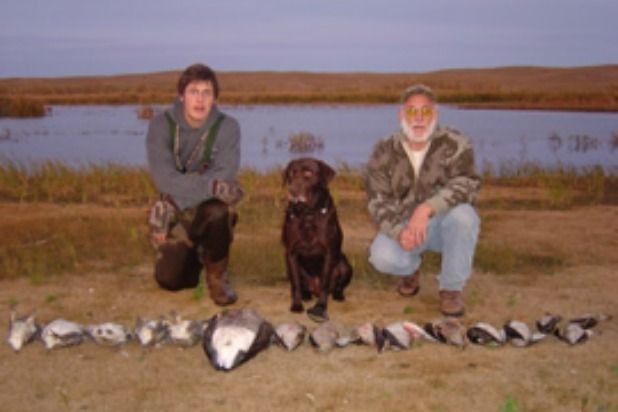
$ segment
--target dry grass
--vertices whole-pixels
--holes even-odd
[[[0,205],[0,231],[5,235],[0,238],[0,279],[26,277],[38,282],[56,274],[81,273],[105,267],[109,270],[126,270],[139,262],[150,258],[150,248],[146,238],[146,218],[149,203],[155,198],[155,191],[148,172],[142,168],[124,166],[92,166],[82,169],[73,169],[59,163],[46,163],[31,169],[10,165],[0,165]],[[486,176],[479,205],[485,228],[491,230],[507,214],[522,210],[530,217],[535,215],[527,212],[559,211],[617,203],[618,178],[595,170],[578,174],[565,171],[552,173],[535,169],[533,173],[502,177]],[[237,248],[233,249],[233,265],[237,271],[250,273],[245,280],[258,284],[276,284],[283,269],[278,230],[284,212],[286,197],[281,181],[281,172],[276,170],[264,173],[244,169],[239,178],[247,194],[239,209],[241,221],[236,237]],[[530,274],[553,273],[571,265],[576,252],[550,248],[550,240],[540,245],[491,241],[481,238],[476,257],[476,270],[499,274],[517,272]],[[340,169],[331,190],[346,227],[348,254],[360,281],[375,282],[375,273],[366,262],[366,249],[373,227],[367,212],[362,178],[358,170]],[[433,271],[437,270],[439,263],[437,256],[429,255],[425,267]],[[591,252],[591,259],[578,262],[582,264],[593,264],[598,257]]]
[[[0,400],[6,410],[54,411],[58,410],[83,411],[209,410],[226,411],[457,411],[617,411],[618,362],[615,347],[618,331],[615,320],[599,325],[596,335],[584,345],[572,348],[552,338],[527,349],[509,347],[494,349],[469,345],[465,350],[434,344],[421,344],[408,351],[379,353],[367,346],[356,346],[321,354],[306,345],[289,354],[274,346],[229,374],[212,370],[200,347],[181,349],[170,346],[146,350],[133,343],[117,350],[99,347],[91,343],[48,353],[36,342],[15,355],[6,344],[0,347],[0,379],[4,382]],[[148,264],[127,273],[91,272],[73,279],[57,278],[36,286],[24,279],[1,282],[0,303],[7,310],[13,304],[21,311],[36,310],[42,322],[61,317],[87,324],[112,320],[132,326],[137,315],[154,317],[175,310],[192,319],[205,319],[221,310],[205,298],[197,300],[192,292],[166,293],[154,286]],[[482,320],[497,324],[514,317],[530,324],[547,309],[570,317],[589,311],[615,311],[616,265],[605,267],[597,265],[562,271],[559,276],[543,276],[533,279],[515,273],[499,277],[475,272],[466,291],[468,306],[467,324]],[[381,325],[404,318],[421,323],[437,317],[436,287],[431,273],[423,278],[422,291],[414,300],[399,298],[392,289],[371,287],[361,282],[352,283],[345,303],[331,303],[331,319],[352,326],[371,320]],[[243,283],[244,273],[236,273],[233,279],[241,300],[235,307],[251,307],[275,324],[293,320],[315,327],[305,316],[288,313],[289,297],[286,282],[267,287]]]
[[[403,89],[413,83],[422,82],[428,84],[438,92],[441,101],[469,107],[479,107],[618,111],[618,65],[564,68],[542,67],[510,67],[479,69],[456,69],[419,73],[321,73],[299,72],[223,72],[219,74],[222,90],[221,102],[232,104],[237,103],[375,103],[396,102]],[[97,103],[113,104],[128,103],[141,104],[168,103],[175,93],[175,84],[180,71],[143,74],[90,77],[52,78],[18,78],[0,79],[0,97],[16,98],[23,97],[38,99],[46,104],[74,104]]]
[[[20,96],[15,98],[5,97],[0,97],[0,117],[43,117],[46,113],[45,105],[39,99],[25,98]]]
[[[200,348],[181,349],[170,346],[146,350],[133,343],[117,350],[98,347],[92,343],[48,353],[36,342],[15,355],[7,345],[0,345],[1,410],[74,411],[216,410],[221,411],[492,411],[618,411],[618,360],[614,346],[618,335],[614,297],[618,284],[618,206],[594,202],[551,208],[552,193],[543,185],[524,185],[511,179],[506,186],[494,182],[483,188],[480,204],[482,230],[476,266],[465,292],[467,306],[466,325],[482,320],[498,325],[513,317],[531,324],[547,310],[570,318],[586,312],[606,312],[614,315],[614,320],[602,324],[588,343],[572,348],[552,338],[527,349],[468,346],[465,350],[434,344],[421,344],[406,352],[390,351],[382,354],[362,345],[320,354],[307,345],[289,354],[274,346],[231,373],[214,372]],[[146,207],[141,193],[127,193],[118,185],[121,201],[114,201],[111,188],[103,198],[90,197],[51,203],[14,198],[2,198],[0,213],[0,305],[6,313],[12,307],[23,313],[35,311],[42,323],[61,317],[86,324],[113,321],[132,326],[137,316],[157,317],[173,310],[193,319],[205,319],[220,311],[200,289],[171,293],[160,290],[151,277],[153,254],[146,241]],[[230,275],[241,299],[234,307],[252,307],[274,324],[294,320],[315,328],[306,316],[289,313],[289,287],[285,279],[279,233],[285,198],[278,173],[243,172],[241,177],[247,190],[233,246]],[[392,279],[374,272],[366,263],[366,248],[375,232],[366,212],[360,176],[344,170],[335,178],[333,190],[345,234],[344,249],[354,265],[355,276],[344,303],[331,302],[329,309],[332,320],[352,327],[368,320],[381,325],[404,318],[421,323],[437,318],[437,267],[433,256],[423,272],[421,293],[413,299],[400,298],[393,290]],[[75,182],[75,191],[94,182],[105,187],[108,180],[122,182],[114,172],[103,173],[72,180],[65,175],[57,180]],[[140,171],[125,171],[128,176],[141,175]],[[0,324],[6,330],[8,319],[6,315]],[[36,180],[23,187],[40,187]],[[9,274],[10,262],[17,262]]]

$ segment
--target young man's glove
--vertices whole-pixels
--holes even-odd
[[[155,248],[165,243],[168,234],[171,227],[176,220],[176,209],[171,203],[163,199],[158,200],[152,205],[149,216],[149,224],[150,238],[151,242]]]
[[[212,192],[214,197],[218,198],[220,200],[229,205],[234,205],[240,201],[244,195],[244,193],[237,181],[232,181],[217,179],[216,178],[213,182]]]

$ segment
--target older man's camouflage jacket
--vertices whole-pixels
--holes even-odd
[[[366,181],[366,186],[368,197],[368,208],[380,231],[396,239],[407,224],[415,208],[426,201],[438,215],[461,203],[474,203],[480,187],[480,179],[475,170],[473,151],[471,144],[467,138],[454,129],[438,127],[430,139],[430,144],[417,179],[410,161],[403,146],[406,142],[406,136],[400,131],[377,143],[369,160]]]

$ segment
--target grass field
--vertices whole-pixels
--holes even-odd
[[[74,169],[60,163],[48,162],[30,170],[13,164],[0,165],[0,203],[10,208],[25,208],[23,213],[3,213],[4,218],[0,219],[0,229],[5,235],[0,238],[0,279],[24,276],[35,280],[67,272],[83,272],[100,266],[103,262],[116,271],[148,259],[152,252],[147,241],[145,221],[149,204],[157,195],[146,168],[108,165]],[[618,177],[604,174],[601,169],[550,171],[529,167],[504,176],[484,176],[484,195],[478,205],[482,213],[490,215],[495,211],[515,209],[526,210],[563,210],[592,205],[618,204]],[[262,172],[244,169],[239,178],[246,191],[246,196],[239,209],[241,220],[237,242],[239,254],[233,260],[238,271],[251,273],[255,281],[267,283],[278,277],[282,270],[278,230],[285,206],[285,194],[280,179],[280,171]],[[529,248],[511,248],[481,240],[476,258],[478,270],[506,273],[513,270],[551,272],[563,266],[566,256],[551,254]],[[333,186],[333,194],[346,224],[353,228],[363,227],[370,231],[372,224],[367,213],[362,170],[340,169]],[[347,247],[359,278],[374,278],[365,261],[365,243],[354,241],[353,235]],[[437,267],[437,260],[429,257],[427,264]],[[55,211],[51,213],[38,212],[48,208]],[[492,224],[488,217],[486,225]]]
[[[291,354],[273,346],[229,374],[215,371],[208,363],[200,346],[183,349],[170,344],[146,349],[133,342],[119,348],[103,348],[89,341],[77,347],[48,351],[37,341],[15,354],[7,344],[0,345],[1,410],[76,411],[216,410],[221,411],[479,411],[483,412],[548,411],[618,411],[618,367],[615,292],[618,287],[618,215],[618,180],[597,170],[549,172],[531,167],[508,176],[485,176],[478,205],[482,226],[473,273],[465,289],[466,315],[461,321],[468,326],[483,320],[497,326],[512,318],[531,324],[547,311],[569,318],[589,312],[614,314],[614,319],[600,324],[588,342],[572,347],[551,337],[529,348],[468,346],[464,349],[420,341],[409,350],[379,352],[367,346],[355,346],[319,353],[306,343]],[[12,308],[22,314],[34,312],[42,324],[59,317],[85,324],[112,321],[132,326],[137,316],[156,317],[175,311],[191,319],[206,319],[222,310],[212,303],[204,286],[174,293],[158,289],[152,274],[154,254],[146,238],[147,209],[155,193],[146,169],[112,166],[76,170],[52,162],[30,172],[13,165],[0,165],[0,305],[7,314]],[[331,320],[350,327],[369,321],[381,326],[404,319],[422,323],[439,317],[436,275],[439,271],[439,256],[428,255],[423,264],[420,293],[412,299],[396,295],[391,277],[377,273],[368,265],[366,249],[376,231],[366,211],[362,171],[339,170],[331,186],[345,236],[343,248],[354,268],[354,278],[346,293],[346,302],[329,302]],[[273,324],[297,320],[311,330],[317,326],[304,315],[289,313],[289,286],[286,282],[280,233],[285,201],[279,170],[261,173],[245,169],[239,177],[247,193],[239,208],[240,217],[232,247],[230,278],[240,298],[234,307],[252,307]],[[8,328],[8,315],[0,318],[0,328]]]

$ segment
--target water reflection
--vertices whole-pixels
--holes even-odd
[[[462,110],[440,105],[441,123],[460,129],[474,144],[477,164],[481,170],[493,166],[534,163],[542,167],[585,167],[601,165],[610,173],[618,174],[618,164],[616,157],[618,146],[618,113],[590,113],[478,110]],[[397,128],[397,105],[360,106],[328,105],[311,106],[291,105],[287,106],[229,106],[222,109],[238,119],[242,130],[242,166],[264,170],[283,165],[292,158],[303,155],[314,155],[334,165],[363,166],[377,140],[390,134]],[[34,119],[0,119],[0,161],[9,160],[24,163],[46,160],[57,160],[76,165],[107,163],[146,164],[144,141],[150,113],[145,113],[144,107],[130,106],[55,106],[50,116]],[[164,105],[150,108],[154,113],[163,110]]]
[[[286,141],[280,140],[276,141],[276,147],[280,149],[285,147],[290,153],[309,154],[316,154],[316,152],[321,152],[325,144],[323,138],[319,136],[316,136],[309,132],[301,131],[302,132],[293,133],[289,135]]]
[[[564,145],[569,152],[582,153],[588,153],[586,152],[602,149],[603,143],[601,139],[587,135],[570,135],[563,138],[555,132],[549,136],[548,140],[552,151],[555,155]],[[612,141],[610,137],[609,142],[611,148]]]
[[[618,149],[618,134],[617,132],[613,132],[611,137],[610,140],[610,146],[612,150],[612,152],[617,149]]]
[[[11,129],[7,128],[6,127],[2,133],[0,133],[0,141],[6,141],[11,140],[11,134],[12,136]]]

